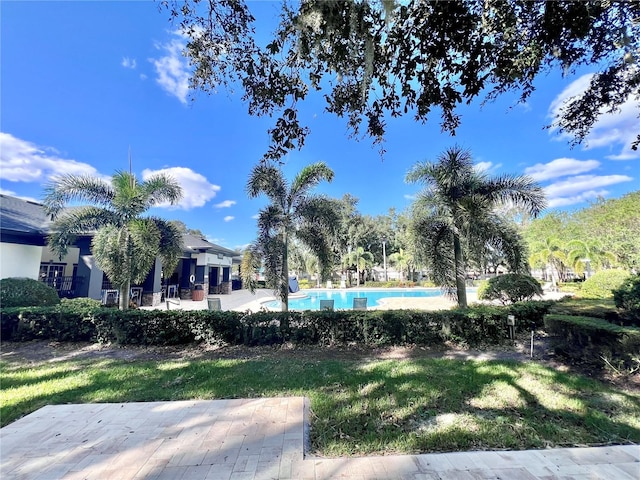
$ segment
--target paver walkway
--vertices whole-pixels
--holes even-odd
[[[570,479],[637,480],[640,476],[640,445],[525,451],[477,452],[328,459],[303,456],[307,436],[306,400],[300,397],[233,400],[211,400],[109,404],[88,404],[47,406],[5,427],[0,430],[0,476],[4,479],[52,480],[57,479],[231,479],[235,480],[282,479],[436,479],[503,479],[507,480]]]

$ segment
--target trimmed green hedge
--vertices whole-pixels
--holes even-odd
[[[47,306],[59,304],[60,300],[55,289],[38,280],[27,278],[5,278],[0,280],[0,307],[5,308],[18,307]]]
[[[620,311],[622,317],[627,324],[640,327],[640,275],[633,275],[628,278],[620,287],[619,289],[613,291],[615,305]]]
[[[630,366],[640,357],[640,328],[619,326],[598,318],[569,315],[550,314],[545,316],[544,321],[547,332],[556,336],[556,350],[560,353],[585,363],[603,366],[603,358],[612,359]]]
[[[551,302],[524,302],[507,307],[477,305],[465,310],[446,310],[433,312],[405,310],[351,311],[258,312],[251,314],[230,311],[214,312],[204,311],[120,310],[103,308],[70,308],[64,303],[55,307],[41,307],[5,309],[1,311],[2,339],[20,341],[35,339],[52,339],[62,341],[94,341],[106,343],[149,345],[166,345],[199,342],[222,345],[227,344],[266,345],[290,342],[297,344],[317,344],[356,343],[367,346],[414,344],[429,345],[452,341],[474,345],[481,343],[498,343],[507,337],[505,322],[508,314],[518,317],[517,329],[526,330],[532,322],[540,327],[544,315],[548,312]],[[283,318],[290,327],[285,331],[279,327]]]
[[[630,276],[628,271],[616,269],[600,270],[594,274],[584,282],[578,296],[583,298],[600,299],[611,298],[613,295],[613,291],[621,287]]]

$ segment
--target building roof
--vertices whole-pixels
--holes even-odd
[[[46,237],[50,232],[51,222],[50,218],[45,214],[43,205],[39,203],[1,194],[0,195],[0,230],[3,241],[9,241],[23,239],[31,239],[30,244],[34,241],[40,243],[45,241]],[[183,233],[183,241],[185,252],[193,253],[206,252],[224,255],[239,260],[240,253],[212,243],[198,236]]]
[[[218,253],[233,257],[240,257],[239,253],[221,246],[214,244],[199,236],[188,234],[183,234],[183,242],[185,251],[191,253],[191,252],[196,253],[206,251],[212,253]]]
[[[1,194],[0,197],[0,229],[4,235],[29,236],[40,236],[44,237],[49,233],[49,229],[51,222],[44,210],[43,205],[39,203]]]

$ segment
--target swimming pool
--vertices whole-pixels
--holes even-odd
[[[320,300],[330,299],[334,299],[334,309],[352,309],[353,305],[353,298],[359,298],[366,297],[368,306],[371,307],[377,305],[379,300],[387,298],[410,297],[428,298],[429,297],[438,297],[442,296],[442,292],[438,289],[393,289],[367,290],[350,289],[346,290],[316,290],[300,291],[307,296],[300,298],[289,298],[289,310],[318,310],[319,306]],[[264,306],[270,309],[280,309],[281,306],[280,301],[272,301],[264,304]]]

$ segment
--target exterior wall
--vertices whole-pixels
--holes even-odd
[[[38,279],[43,248],[44,247],[38,246],[2,242],[0,245],[0,278],[20,277],[27,278]]]
[[[74,264],[79,264],[79,255],[80,249],[75,247],[69,248],[67,255],[60,260],[58,256],[53,253],[47,246],[42,249],[41,263],[46,263],[50,262],[57,263],[64,263],[65,265],[64,276],[73,276],[73,270]]]

